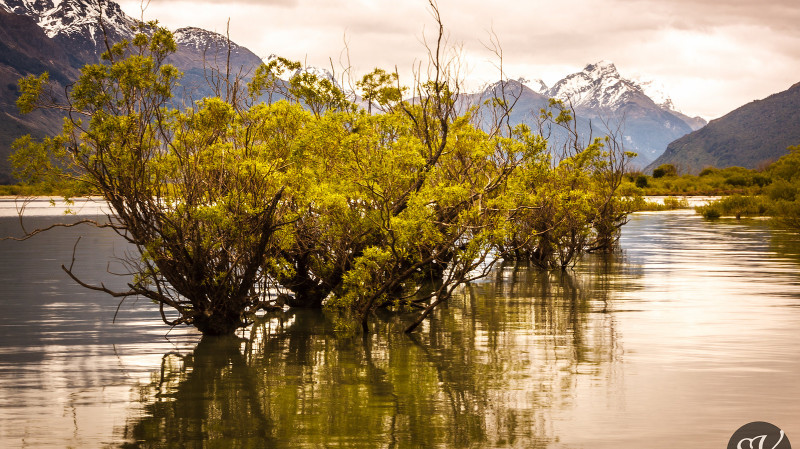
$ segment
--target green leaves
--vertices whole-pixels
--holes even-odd
[[[40,98],[43,88],[49,81],[49,74],[46,71],[39,76],[28,75],[18,81],[20,94],[16,102],[16,103],[21,113],[26,114],[31,112],[35,109],[40,106]]]
[[[63,145],[63,141],[57,137],[55,138],[48,138],[41,142],[36,142],[28,135],[18,139],[13,143],[12,148],[13,152],[10,158],[13,169],[13,176],[25,183],[32,184],[38,184],[46,181],[58,176],[61,172],[61,168],[53,164],[53,160],[51,154],[63,151],[59,147]]]
[[[373,103],[384,111],[402,100],[403,93],[408,89],[399,85],[397,73],[388,73],[382,69],[376,68],[371,72],[363,76],[361,80],[356,82],[356,86],[362,93],[362,99],[367,102],[368,108],[367,112],[370,113]]]

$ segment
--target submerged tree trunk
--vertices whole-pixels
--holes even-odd
[[[296,290],[294,296],[289,295],[287,299],[287,305],[293,308],[314,309],[318,309],[322,308],[323,302],[328,293],[322,289],[315,288],[304,290]]]
[[[195,317],[193,325],[204,335],[211,336],[217,336],[232,335],[238,328],[242,327],[243,319],[241,312],[237,312],[232,310],[227,310],[223,311],[218,311],[214,313],[202,313]]]

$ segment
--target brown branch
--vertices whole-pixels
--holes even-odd
[[[6,237],[0,238],[0,241],[10,240],[15,241],[25,241],[39,234],[55,228],[68,228],[84,224],[90,224],[99,228],[114,227],[110,224],[102,224],[90,219],[84,219],[73,223],[58,223],[42,228],[38,228],[30,232],[26,232],[23,237]],[[23,226],[23,231],[25,230]]]
[[[104,292],[114,297],[122,297],[135,296],[136,292],[132,291],[124,292],[119,292],[111,290],[105,287],[105,285],[101,283],[99,287],[85,283],[76,276],[72,271],[75,261],[75,255],[77,246],[81,239],[79,236],[73,248],[72,260],[69,268],[68,268],[62,264],[61,266],[62,270],[66,272],[70,278],[83,287],[92,290]]]

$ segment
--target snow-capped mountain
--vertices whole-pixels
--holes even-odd
[[[636,165],[643,167],[663,153],[669,143],[682,136],[705,125],[705,121],[700,118],[690,118],[674,110],[673,102],[658,83],[635,81],[621,76],[613,62],[600,61],[586,66],[582,71],[568,75],[549,88],[540,80],[525,78],[506,82],[505,91],[519,96],[512,114],[512,121],[534,123],[541,108],[547,107],[548,98],[557,98],[569,103],[575,108],[578,130],[584,140],[588,140],[589,136],[598,137],[619,127],[622,132],[621,138],[626,149],[638,153]],[[487,87],[477,98],[484,99],[496,95],[498,82]],[[476,100],[475,105],[483,103]]]
[[[204,51],[210,48],[224,48],[227,50],[229,44],[232,54],[239,54],[244,51],[250,51],[233,42],[229,41],[228,37],[218,33],[195,27],[186,27],[175,30],[173,34],[174,39],[179,47],[190,49],[197,51]]]
[[[83,50],[93,50],[97,56],[106,50],[104,32],[112,44],[122,39],[129,39],[133,37],[137,21],[123,12],[118,4],[109,0],[0,0],[0,7],[12,13],[32,18],[48,37],[61,41],[72,47],[77,47]],[[247,49],[229,41],[227,37],[217,33],[194,27],[186,27],[174,31],[173,36],[179,49],[174,60],[184,62],[184,67],[189,60],[193,60],[195,64],[203,64],[203,58],[183,57],[179,54],[187,52],[194,55],[208,53],[210,49],[215,57],[224,48],[226,57],[229,43],[233,59],[244,59],[251,63],[258,59],[254,54]]]
[[[230,57],[231,73],[238,73],[245,77],[249,77],[261,63],[261,59],[248,49],[232,41],[225,35],[195,27],[185,27],[174,31],[173,36],[179,50],[168,60],[186,72],[206,66],[221,68],[228,63],[228,52],[230,49]]]
[[[105,51],[104,33],[103,29],[112,42],[124,38],[129,38],[133,36],[133,31],[136,21],[125,14],[117,3],[105,0],[0,0],[0,6],[7,11],[32,18],[45,33],[48,37],[58,40],[70,40],[74,45],[78,43],[82,44],[80,50],[89,50],[99,54]]]
[[[663,85],[657,81],[644,79],[631,79],[623,77],[612,62],[601,61],[586,65],[582,71],[571,74],[554,84],[545,94],[546,96],[570,101],[578,113],[587,119],[618,120],[624,122],[625,140],[630,149],[639,153],[641,162],[652,160],[660,155],[671,141],[706,125],[706,121],[699,117],[690,117],[678,111]]]
[[[575,109],[615,111],[625,106],[634,103],[647,109],[653,105],[676,116],[693,130],[703,127],[707,123],[702,118],[686,116],[677,109],[663,84],[658,81],[639,77],[631,79],[623,77],[612,62],[600,61],[593,64],[589,64],[580,72],[570,74],[558,82],[551,88],[542,93],[547,96],[571,102]]]
[[[195,100],[208,96],[213,96],[222,94],[209,86],[208,75],[224,77],[228,72],[232,82],[238,79],[240,82],[247,81],[255,72],[257,68],[261,63],[261,59],[245,47],[239,45],[229,39],[225,35],[194,27],[186,27],[174,31],[173,36],[177,45],[177,51],[168,57],[167,62],[172,64],[179,68],[184,74],[181,80],[182,91],[178,94],[185,101]]]
[[[621,76],[613,63],[606,61],[600,61],[593,64],[589,64],[580,72],[574,73],[557,82],[546,92],[547,96],[571,102],[575,108],[601,109],[603,108],[615,109],[638,96],[646,96],[642,88],[636,83]]]

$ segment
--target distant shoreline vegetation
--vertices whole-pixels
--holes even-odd
[[[693,208],[706,219],[714,219],[722,217],[734,217],[738,219],[748,217],[771,217],[783,224],[800,230],[800,145],[787,148],[790,152],[762,170],[755,170],[738,167],[731,167],[720,169],[710,167],[703,170],[697,175],[678,175],[674,165],[664,164],[655,169],[651,177],[639,172],[628,173],[624,182],[620,189],[624,192],[633,192],[645,197],[637,210],[642,211],[651,211],[690,208],[690,203],[677,197],[698,196],[722,196],[718,200]],[[648,201],[646,197],[667,196],[663,202]]]
[[[96,196],[98,192],[94,192],[88,185],[73,181],[67,181],[65,180],[61,183],[21,183],[10,185],[0,185],[0,196],[15,197],[30,197],[35,196],[40,197],[44,196],[67,197],[83,197]]]
[[[670,164],[663,164],[654,170],[652,175],[647,175],[641,172],[635,171],[627,173],[622,188],[635,191],[643,196],[706,196],[751,195],[760,194],[765,186],[771,183],[771,174],[766,170],[756,170],[739,167],[729,167],[720,169],[712,167],[705,168],[698,175],[684,174],[679,176],[674,165]]]

